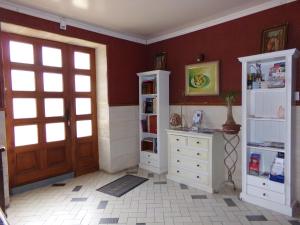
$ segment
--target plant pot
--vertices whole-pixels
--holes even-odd
[[[241,125],[239,124],[224,124],[222,125],[223,129],[223,132],[229,134],[235,134],[239,133]]]

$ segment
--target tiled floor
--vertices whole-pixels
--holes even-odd
[[[66,185],[52,186],[38,189],[18,195],[12,197],[10,207],[8,210],[8,219],[12,225],[94,225],[102,224],[153,225],[249,225],[295,225],[300,224],[297,218],[291,218],[238,200],[237,194],[227,192],[222,194],[209,194],[205,192],[176,183],[166,179],[165,175],[159,176],[139,169],[137,175],[149,178],[149,180],[126,194],[119,198],[107,195],[95,190],[100,187],[124,175],[125,172],[117,174],[111,175],[101,172],[97,172],[66,181]]]

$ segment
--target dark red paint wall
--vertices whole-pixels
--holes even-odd
[[[46,31],[91,41],[107,45],[108,67],[108,79],[109,99],[109,103],[111,106],[122,105],[134,105],[138,104],[138,80],[136,73],[145,70],[147,64],[146,59],[146,46],[142,44],[139,44],[124,40],[92,32],[69,26],[68,26],[66,31],[60,30],[58,23],[53,22],[22,14],[0,8],[0,21],[12,23]]]
[[[229,90],[240,91],[241,87],[241,66],[237,59],[239,57],[260,53],[261,37],[262,29],[287,22],[289,23],[288,38],[288,43],[287,48],[296,48],[300,49],[300,1],[288,4],[245,17],[181,36],[147,46],[99,34],[74,27],[68,26],[66,31],[60,30],[58,23],[45,20],[0,8],[0,21],[12,23],[46,31],[83,39],[100,43],[107,45],[109,102],[110,106],[133,105],[138,104],[138,80],[136,74],[138,72],[153,69],[153,59],[155,54],[163,51],[167,52],[167,62],[168,68],[171,72],[170,81],[170,104],[206,104],[211,105],[218,104],[222,104],[223,100],[219,97],[214,96],[210,97],[184,97],[182,94],[184,90],[185,82],[184,70],[185,65],[196,63],[196,59],[199,53],[204,53],[207,61],[220,60],[220,89],[221,93]],[[300,79],[297,80],[297,89],[300,90]]]
[[[186,97],[182,96],[185,85],[185,65],[196,63],[196,59],[199,53],[204,53],[207,61],[220,60],[220,93],[231,90],[236,91],[241,91],[241,66],[237,58],[243,56],[259,54],[261,49],[261,33],[263,29],[288,22],[289,23],[287,48],[296,48],[300,49],[300,1],[292,3],[271,9],[245,17],[181,36],[157,43],[152,44],[148,46],[148,69],[152,68],[154,55],[159,52],[167,52],[167,68],[171,71],[170,80],[170,104],[223,104],[222,98],[214,96],[215,97]],[[300,79],[297,80],[297,89],[300,90]],[[240,98],[236,103],[240,105]],[[296,76],[300,77],[299,72]],[[300,63],[297,64],[300,68]]]

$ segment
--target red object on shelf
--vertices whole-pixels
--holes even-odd
[[[149,115],[148,118],[148,132],[153,133],[155,133],[156,135],[157,131],[157,115]]]

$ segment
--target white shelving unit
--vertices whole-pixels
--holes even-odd
[[[140,159],[139,167],[159,174],[163,173],[167,171],[167,139],[166,130],[169,126],[169,71],[157,70],[138,73],[139,78],[139,119],[140,123],[139,127],[140,139],[139,141]],[[150,147],[147,143],[146,147],[142,144],[150,140],[156,142],[156,146]],[[148,83],[154,83],[154,87],[147,91],[147,88],[143,87],[144,83]],[[145,102],[152,102],[152,107],[146,109]],[[153,126],[157,128],[155,133],[150,127],[153,127]],[[144,121],[144,127],[143,129],[142,121]]]
[[[239,60],[242,64],[242,167],[242,191],[240,195],[242,200],[276,211],[291,216],[293,216],[296,202],[294,195],[295,184],[294,171],[295,137],[294,100],[295,72],[296,58],[300,56],[297,49],[286,50],[239,58]],[[283,179],[274,181],[273,175],[271,180],[270,172],[274,175],[274,162],[276,157],[283,158]],[[257,160],[252,158],[259,156],[258,165]],[[258,170],[253,172],[253,168],[258,168]]]

